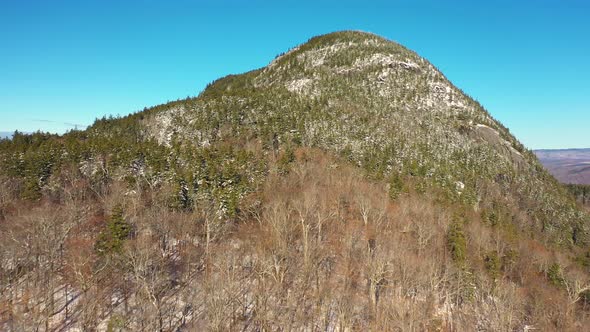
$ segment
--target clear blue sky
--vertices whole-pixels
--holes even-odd
[[[0,8],[0,131],[28,131],[41,130],[63,132],[75,124],[88,125],[97,117],[110,114],[123,115],[153,105],[198,94],[208,82],[230,73],[238,73],[264,66],[277,54],[305,41],[312,36],[339,30],[354,29],[372,32],[402,43],[433,62],[458,86],[478,100],[529,148],[590,147],[590,6],[586,0],[452,1],[357,1],[258,1],[254,0],[180,1],[59,1],[2,0]]]

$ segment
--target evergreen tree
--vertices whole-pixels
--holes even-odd
[[[124,218],[124,212],[121,205],[117,205],[113,210],[108,222],[106,229],[99,234],[95,247],[96,251],[101,255],[106,255],[121,252],[124,241],[130,234],[131,230],[131,226]]]

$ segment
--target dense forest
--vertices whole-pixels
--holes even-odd
[[[573,194],[577,201],[578,201],[584,205],[590,205],[590,185],[568,184],[566,186],[569,191]]]

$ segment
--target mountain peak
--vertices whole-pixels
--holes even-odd
[[[310,53],[314,55],[316,64],[323,64],[323,60],[317,60],[317,56],[330,57],[338,56],[346,58],[350,58],[352,52],[358,56],[381,52],[392,53],[405,53],[406,56],[417,57],[415,53],[411,52],[399,44],[374,34],[360,31],[339,31],[317,36],[312,38],[306,42],[277,57],[270,65],[291,61],[295,56],[300,58]],[[346,62],[346,59],[340,59],[340,61]],[[333,60],[338,63],[338,58]]]
[[[319,46],[327,46],[341,43],[345,42],[356,43],[362,43],[368,41],[374,41],[387,42],[394,43],[394,42],[373,33],[357,30],[342,30],[315,36],[311,38],[306,42],[301,45],[307,47],[311,48]]]
[[[158,113],[145,121],[150,135],[166,146],[189,143],[205,146],[229,139],[255,137],[264,142],[269,140],[281,144],[294,144],[321,148],[344,156],[357,165],[382,178],[395,174],[420,174],[428,177],[428,181],[449,191],[450,195],[458,195],[478,209],[483,177],[500,192],[516,190],[513,196],[507,194],[496,198],[502,201],[511,196],[511,201],[500,203],[511,205],[515,209],[540,191],[551,197],[552,211],[571,210],[569,199],[562,195],[555,181],[551,181],[534,155],[523,146],[501,123],[497,121],[477,102],[451,83],[435,66],[414,52],[399,44],[370,33],[354,31],[341,31],[315,37],[279,56],[264,68],[240,75],[231,75],[214,82],[197,98],[160,107]],[[544,226],[558,242],[581,241],[579,236],[572,240],[573,229],[562,214],[556,212],[544,222],[552,227]],[[456,182],[466,186],[461,192],[454,190]],[[548,200],[535,203],[540,212]],[[588,228],[579,218],[576,228]]]

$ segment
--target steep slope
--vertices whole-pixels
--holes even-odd
[[[533,154],[525,149],[501,124],[496,121],[475,101],[456,88],[429,62],[398,44],[374,35],[360,32],[341,32],[318,37],[278,57],[265,68],[242,75],[226,77],[211,84],[198,98],[159,107],[153,115],[144,121],[150,135],[165,145],[188,143],[205,146],[229,139],[259,139],[270,144],[292,144],[322,148],[343,155],[378,178],[398,174],[407,174],[425,179],[424,185],[435,185],[446,189],[449,195],[465,201],[479,209],[485,195],[488,203],[517,210],[527,210],[534,221],[533,228],[541,230],[558,243],[587,242],[588,218],[577,211],[570,198],[542,167]],[[528,221],[516,220],[516,222],[528,225]]]
[[[372,34],[347,31],[316,37],[273,60],[266,68],[214,81],[197,97],[156,106],[125,117],[99,119],[86,131],[74,131],[62,136],[37,133],[0,141],[0,330],[261,331],[265,330],[338,331],[579,331],[590,324],[590,283],[589,216],[528,150],[475,101],[451,84],[431,63],[402,46]]]

